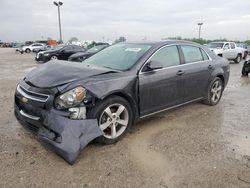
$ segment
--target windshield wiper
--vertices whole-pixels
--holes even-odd
[[[116,71],[120,71],[122,70],[115,69],[111,67],[105,66],[101,66],[108,69],[111,69]]]

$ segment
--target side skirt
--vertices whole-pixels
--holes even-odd
[[[140,116],[139,119],[142,119],[156,114],[166,111],[173,109],[178,107],[183,106],[187,104],[202,100],[203,99],[205,98],[203,97],[195,99],[179,104],[168,108],[167,108],[154,112],[146,115]]]

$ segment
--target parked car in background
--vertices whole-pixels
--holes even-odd
[[[243,54],[243,59],[247,59],[246,58],[248,54],[248,52],[247,45],[244,43],[236,43],[237,47],[242,50],[244,55]]]
[[[247,59],[244,63],[244,64],[242,68],[242,75],[244,76],[248,76],[250,72],[250,59]]]
[[[99,45],[91,48],[84,52],[79,52],[72,55],[68,58],[68,61],[81,62],[88,58],[104,49],[110,45],[106,44],[103,44],[105,45]]]
[[[5,48],[11,48],[12,46],[12,44],[11,43],[1,42],[0,43],[0,47]]]
[[[244,50],[240,48],[237,48],[236,44],[233,42],[212,42],[210,43],[206,46],[217,55],[221,57],[223,57],[229,60],[233,60],[236,63],[240,63],[240,62],[244,56]]]
[[[25,46],[23,43],[17,43],[16,46],[15,52],[18,53],[24,54],[23,53],[22,47]]]
[[[55,48],[50,49],[50,50],[38,52],[36,55],[36,61],[46,62],[50,60],[56,60],[54,59],[64,60],[68,60],[69,56],[78,52],[85,52],[86,50],[85,48],[75,45],[62,45]]]
[[[15,115],[22,124],[37,132],[42,139],[53,145],[59,155],[72,164],[81,150],[93,139],[104,144],[111,144],[116,142],[126,134],[135,121],[194,101],[202,101],[206,104],[213,106],[219,103],[223,92],[228,82],[230,69],[228,60],[217,56],[206,47],[195,43],[184,41],[163,41],[159,42],[142,42],[120,43],[109,47],[92,56],[81,63],[77,63],[65,61],[52,61],[40,66],[33,70],[18,84],[15,95]]]
[[[29,53],[35,50],[42,49],[43,49],[45,48],[45,44],[41,43],[34,43],[28,46],[23,46],[22,49],[23,52]]]
[[[44,47],[43,48],[39,48],[33,49],[33,52],[37,53],[42,51],[46,51],[52,48],[48,45],[44,45]]]
[[[247,46],[248,56],[250,56],[250,46]]]

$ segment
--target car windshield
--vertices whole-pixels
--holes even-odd
[[[123,71],[130,69],[138,60],[140,58],[145,54],[145,52],[149,50],[151,46],[146,44],[133,44],[124,43],[120,44],[117,44],[109,47],[103,50],[92,56],[84,61],[82,62],[91,65],[95,65],[107,68]]]
[[[64,47],[66,46],[64,45],[59,45],[50,49],[53,50],[59,50],[63,48]]]
[[[101,50],[107,46],[108,45],[97,45],[99,46],[95,46],[86,51],[86,52],[93,53],[97,52]]]
[[[216,48],[220,49],[223,48],[224,43],[209,43],[207,46],[210,48]]]

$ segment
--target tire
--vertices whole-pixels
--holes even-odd
[[[234,61],[234,62],[238,64],[239,62],[240,64],[241,58],[242,60],[241,54],[238,54]]]
[[[248,76],[248,74],[244,71],[242,71],[242,76]]]
[[[245,52],[244,55],[243,59],[247,59],[246,58],[248,54],[249,53]]]
[[[57,56],[53,55],[50,57],[50,60],[57,60],[59,58]]]
[[[208,105],[213,106],[219,103],[220,100],[223,93],[224,87],[224,85],[222,81],[219,77],[217,77],[213,79],[209,85],[209,88],[208,89],[206,98],[203,102]]]
[[[26,49],[25,51],[26,53],[30,53],[32,51],[30,49]]]
[[[123,98],[118,96],[112,96],[102,101],[98,101],[94,107],[90,109],[87,115],[88,119],[97,119],[99,127],[101,128],[104,134],[104,135],[99,137],[94,140],[98,142],[105,145],[110,144],[112,144],[118,141],[123,137],[124,137],[133,123],[134,119],[131,107],[129,103]]]
[[[244,65],[242,69],[242,76],[248,76],[249,72],[249,67],[247,67],[247,63],[244,63]]]

